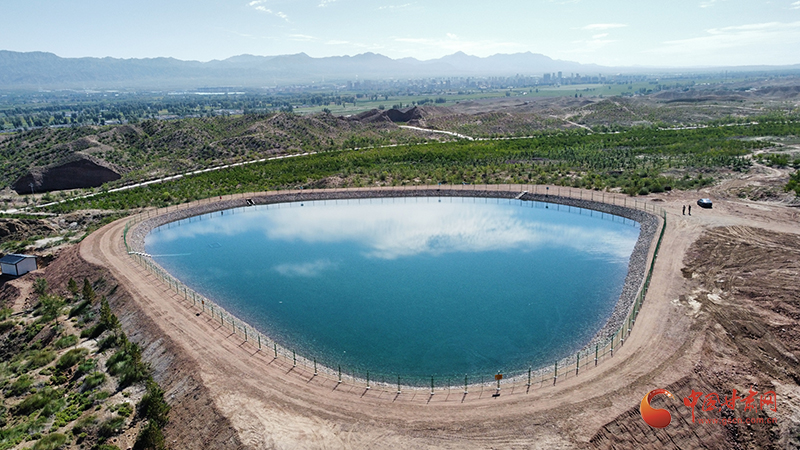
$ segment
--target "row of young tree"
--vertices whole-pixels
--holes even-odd
[[[714,182],[708,171],[730,170],[737,171],[746,170],[752,162],[744,155],[770,144],[761,140],[744,138],[761,136],[800,135],[800,122],[781,123],[684,130],[660,130],[638,128],[615,134],[592,134],[582,131],[548,133],[529,139],[494,141],[466,141],[333,152],[255,164],[201,174],[161,184],[82,199],[50,207],[55,213],[85,208],[126,209],[148,206],[165,206],[230,193],[320,186],[327,177],[338,177],[351,186],[457,183],[548,183],[596,189],[619,189],[631,195],[638,195],[678,188],[696,188]]]

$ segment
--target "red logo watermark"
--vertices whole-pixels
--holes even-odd
[[[673,399],[673,395],[668,391],[664,389],[656,389],[647,393],[643,398],[640,404],[640,412],[643,419],[649,426],[656,428],[663,428],[667,426],[671,423],[671,414],[665,409],[657,409],[650,406],[651,400],[657,395],[664,394]]]
[[[729,424],[734,423],[776,423],[775,418],[746,418],[696,419],[695,414],[696,407],[700,407],[701,411],[710,412],[718,411],[722,412],[724,408],[734,411],[737,403],[744,404],[744,412],[770,410],[777,413],[777,394],[773,391],[768,391],[760,394],[751,388],[746,397],[739,396],[737,390],[733,389],[731,395],[723,398],[716,392],[705,393],[691,389],[691,394],[683,399],[684,406],[691,409],[692,415],[692,423],[700,423],[704,424],[713,423]],[[671,414],[665,409],[654,408],[649,404],[656,395],[664,394],[673,399],[672,393],[664,389],[656,389],[647,393],[643,398],[640,405],[640,412],[643,419],[650,426],[656,428],[664,428],[671,423]]]

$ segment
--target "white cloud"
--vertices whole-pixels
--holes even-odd
[[[438,254],[456,252],[475,252],[512,249],[528,249],[551,244],[561,245],[593,253],[624,258],[628,258],[636,239],[616,232],[599,231],[572,225],[554,225],[520,220],[515,210],[478,204],[432,203],[403,204],[399,203],[371,205],[369,216],[365,216],[360,205],[346,204],[328,207],[285,208],[270,212],[269,223],[262,223],[269,238],[283,241],[322,242],[356,242],[363,246],[365,256],[382,259],[392,259],[420,254]]]
[[[585,30],[606,30],[610,29],[627,27],[627,24],[613,23],[600,23],[596,24],[585,25],[582,29]]]
[[[790,5],[790,9],[800,9],[800,1],[796,1]]]
[[[592,35],[590,39],[583,39],[572,41],[572,43],[576,45],[572,50],[567,50],[567,53],[572,54],[593,54],[610,44],[619,41],[615,39],[609,39],[610,33],[598,33]],[[592,31],[604,31],[613,29],[626,27],[627,25],[623,24],[609,23],[603,24],[594,24],[588,25],[582,28],[583,30]]]
[[[255,9],[255,10],[275,16],[287,22],[290,22],[287,15],[280,11],[275,11],[263,5],[268,0],[253,0],[247,4]]]
[[[257,209],[244,213],[224,216],[213,214],[211,219],[193,219],[191,226],[159,228],[147,236],[148,245],[180,238],[193,237],[217,233],[233,236],[249,230],[260,230],[271,240],[288,242],[323,243],[353,242],[362,247],[364,256],[369,258],[392,259],[423,254],[437,255],[447,253],[497,251],[514,249],[524,251],[550,245],[560,246],[612,258],[628,258],[637,238],[638,230],[609,230],[574,224],[564,216],[563,222],[551,223],[527,220],[520,217],[516,209],[475,202],[454,203],[423,200],[407,204],[399,200],[370,204],[368,216],[362,205],[341,201],[335,205],[271,206],[267,212]],[[306,263],[282,264],[273,268],[285,276],[313,276],[324,270],[334,269],[337,265],[327,260],[317,260]]]
[[[406,4],[396,5],[388,5],[379,7],[378,10],[390,10],[406,8],[414,4],[415,3],[404,3]]]
[[[320,0],[320,3],[316,6],[321,7],[326,7],[328,4],[336,2],[338,0]]]
[[[710,29],[706,30],[707,35],[691,38],[675,40],[664,42],[665,46],[653,52],[674,53],[692,52],[696,54],[703,52],[710,52],[724,49],[765,46],[771,47],[778,43],[785,44],[800,43],[800,21],[787,23],[775,22],[751,24]]]
[[[317,40],[314,36],[307,35],[301,34],[289,34],[288,37],[290,40],[307,42]]]
[[[334,269],[338,266],[336,264],[327,259],[320,259],[312,262],[293,264],[295,263],[285,263],[274,266],[273,269],[283,276],[292,277],[315,277],[320,275],[324,271]]]

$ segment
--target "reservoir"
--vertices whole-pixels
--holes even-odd
[[[146,250],[156,262],[181,281],[289,349],[334,368],[340,365],[347,371],[370,371],[374,380],[401,376],[407,378],[462,377],[466,374],[518,373],[549,364],[584,347],[606,323],[622,291],[630,257],[639,235],[639,223],[597,211],[540,202],[490,198],[452,197],[411,197],[312,201],[252,206],[192,217],[155,228],[146,236]]]

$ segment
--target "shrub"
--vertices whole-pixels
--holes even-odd
[[[72,430],[73,434],[79,434],[83,432],[88,428],[91,427],[97,423],[97,417],[93,415],[89,415],[82,418],[77,421]]]
[[[56,349],[63,349],[69,347],[74,346],[79,340],[78,336],[74,335],[67,335],[58,339],[54,344]]]
[[[60,313],[61,308],[63,307],[65,302],[60,296],[47,294],[49,295],[42,295],[38,306],[34,313],[36,315],[42,316],[37,320],[40,322],[48,322],[56,318]]]
[[[46,350],[38,350],[30,353],[28,360],[24,368],[25,371],[33,370],[46,365],[53,361],[56,357],[55,352]]]
[[[155,424],[159,427],[165,426],[168,420],[167,415],[169,413],[170,407],[165,401],[163,396],[164,392],[154,381],[148,379],[147,386],[147,391],[140,401],[138,408],[140,416],[149,420],[151,424]]]
[[[159,450],[166,449],[165,439],[161,430],[158,426],[151,422],[141,430],[133,447],[133,450]]]
[[[42,415],[47,416],[52,415],[54,409],[58,409],[58,403],[63,402],[62,395],[62,391],[53,389],[49,387],[46,387],[41,390],[31,395],[24,400],[13,409],[15,414],[28,415],[37,410],[42,410]]]
[[[30,342],[44,327],[44,324],[38,321],[37,321],[28,325],[25,329],[24,333],[26,342]]]
[[[10,386],[7,392],[8,396],[20,396],[27,393],[33,383],[33,379],[28,376],[27,374],[23,374]]]
[[[98,431],[99,436],[104,437],[110,437],[117,434],[121,432],[126,420],[124,417],[117,416],[112,418],[108,419],[101,424]]]
[[[54,450],[62,446],[68,441],[68,437],[64,434],[58,433],[52,433],[42,438],[33,446],[33,450]]]
[[[0,322],[0,334],[3,334],[9,330],[13,328],[14,328],[15,324],[12,320],[8,320],[6,321]]]
[[[128,341],[124,341],[123,348],[116,352],[106,363],[108,371],[111,375],[118,375],[120,378],[120,390],[131,384],[146,379],[148,370],[146,365],[141,359],[141,351],[137,344]]]
[[[119,450],[121,449],[117,446],[109,444],[100,444],[92,448],[92,450]]]
[[[124,403],[120,404],[119,404],[117,408],[117,412],[123,417],[127,417],[131,415],[133,412],[133,408],[131,404],[127,402]]]
[[[85,378],[83,383],[82,390],[85,391],[91,390],[101,385],[105,382],[106,377],[104,373],[100,372],[96,372],[89,375]]]
[[[48,283],[46,279],[44,278],[38,277],[40,278],[36,278],[33,284],[33,288],[36,293],[40,296],[44,296],[46,292],[48,287]]]
[[[69,318],[71,318],[80,314],[85,310],[87,306],[89,306],[91,302],[87,300],[84,300],[72,308],[71,309],[69,313]]]
[[[84,348],[78,348],[70,350],[63,355],[61,357],[55,366],[57,370],[64,371],[64,370],[72,367],[80,362],[88,352],[88,350]]]

